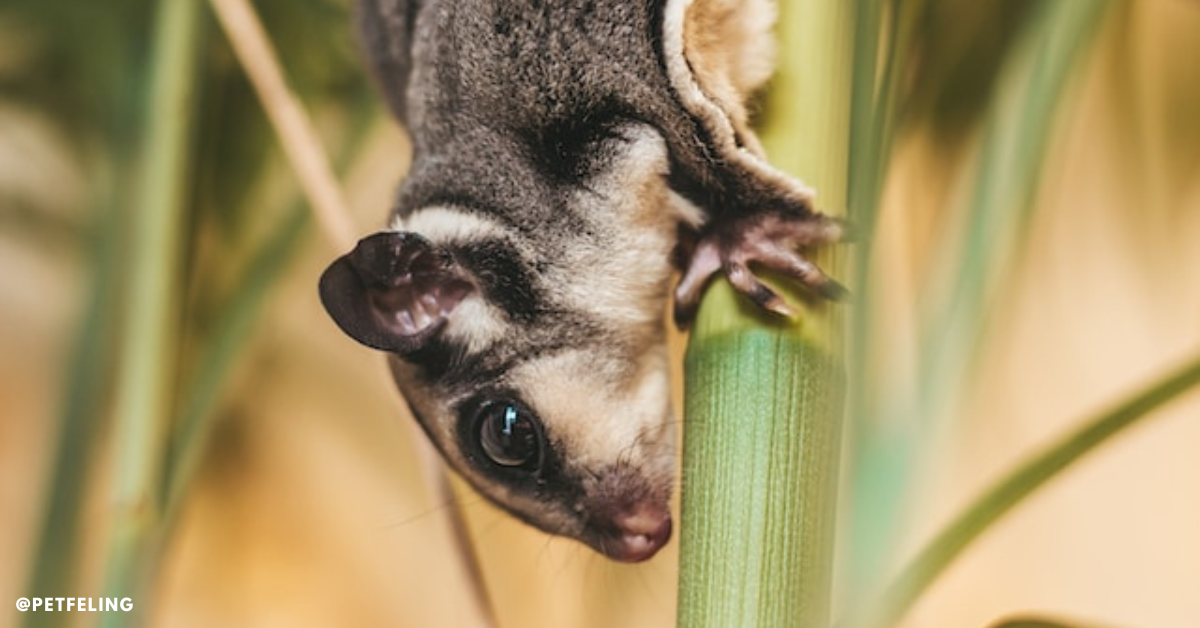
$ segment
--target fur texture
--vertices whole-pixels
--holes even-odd
[[[674,447],[662,318],[670,288],[671,256],[681,224],[696,229],[765,208],[810,217],[812,191],[769,167],[748,124],[747,99],[771,74],[773,4],[759,0],[361,0],[359,21],[370,63],[395,115],[407,126],[414,143],[414,162],[397,196],[389,229],[333,264],[322,280],[322,299],[343,329],[366,344],[389,350],[394,377],[421,424],[450,464],[495,503],[548,532],[572,536],[617,559],[646,559],[667,541]],[[536,426],[537,438],[512,444],[520,452],[538,444],[536,463],[496,463],[495,443],[479,444],[515,426]],[[505,420],[500,429],[480,422]]]

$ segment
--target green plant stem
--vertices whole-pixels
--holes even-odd
[[[887,589],[879,603],[868,606],[870,610],[861,618],[851,618],[846,625],[856,628],[883,628],[897,623],[911,605],[962,551],[994,523],[1025,498],[1086,454],[1133,424],[1151,415],[1153,411],[1200,383],[1200,355],[1193,360],[1129,399],[1085,422],[1080,427],[1020,466],[985,493],[932,540],[900,574]]]
[[[193,114],[193,90],[196,80],[200,19],[196,0],[163,0],[159,5],[150,58],[152,62],[146,111],[148,116],[140,158],[140,187],[133,214],[127,263],[130,275],[129,301],[121,329],[122,346],[117,368],[114,445],[114,473],[111,490],[112,525],[106,553],[106,597],[135,597],[139,573],[159,522],[162,494],[162,470],[175,372],[177,306],[180,296],[180,271],[187,177]],[[117,614],[103,615],[102,626],[137,624],[145,601],[135,598],[134,617]]]
[[[720,280],[711,287],[702,305],[687,351],[680,584],[678,625],[686,628],[753,626],[823,628],[828,625],[843,380],[837,307],[808,302],[800,319],[789,324],[762,314]],[[844,213],[847,175],[852,17],[851,3],[834,0],[781,5],[780,39],[786,53],[770,92],[768,125],[763,138],[775,164],[801,174],[821,192],[819,207],[829,213]],[[836,275],[831,254],[821,264]]]
[[[688,352],[687,428],[685,434],[683,531],[679,626],[827,626],[841,393],[840,364],[822,347],[792,333],[761,329],[749,329],[693,340]]]

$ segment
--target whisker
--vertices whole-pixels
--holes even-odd
[[[482,501],[481,497],[477,495],[472,495],[464,496],[456,495],[451,498],[418,513],[404,518],[394,522],[382,524],[379,529],[384,530],[389,530],[408,525],[433,515],[447,510],[457,503],[461,504],[465,508],[476,504]]]

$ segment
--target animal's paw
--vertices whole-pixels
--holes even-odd
[[[724,274],[735,289],[766,310],[788,317],[794,317],[798,312],[775,291],[759,280],[751,266],[775,270],[793,279],[822,298],[838,301],[846,299],[849,293],[843,286],[825,274],[801,252],[816,246],[839,242],[848,238],[845,222],[817,213],[796,216],[773,213],[756,213],[710,222],[700,233],[682,237],[677,256],[684,274],[676,289],[674,314],[676,323],[680,328],[687,328],[694,318],[705,286],[718,271]]]

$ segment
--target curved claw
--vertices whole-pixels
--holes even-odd
[[[686,261],[685,271],[675,291],[674,321],[681,328],[687,328],[695,316],[704,288],[718,271],[722,272],[736,289],[764,309],[789,318],[797,315],[798,311],[758,278],[750,267],[754,264],[781,272],[821,297],[833,301],[845,301],[849,295],[849,291],[795,249],[838,242],[848,237],[849,228],[844,221],[821,214],[812,214],[801,217],[765,213],[746,216],[709,226],[704,235],[697,239]]]
[[[841,302],[849,299],[850,293],[844,286],[824,273],[820,268],[797,252],[778,248],[769,248],[761,252],[764,255],[756,260],[765,267],[781,272],[790,277],[796,279],[799,283],[827,300]]]
[[[728,265],[725,270],[726,276],[735,289],[745,295],[761,308],[792,319],[800,313],[785,301],[777,292],[762,282],[744,263],[735,262]]]

